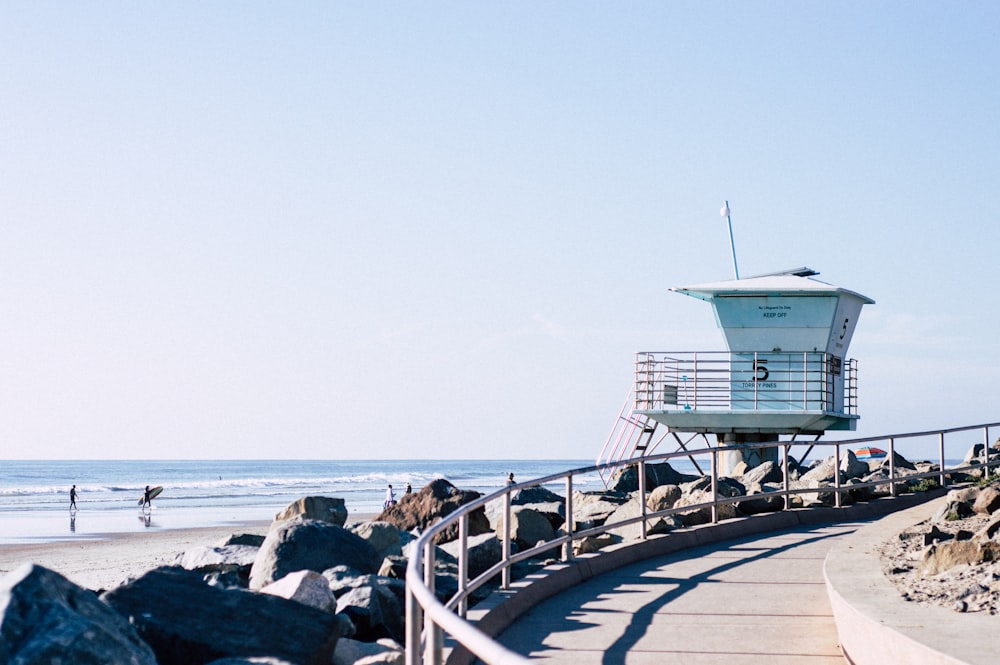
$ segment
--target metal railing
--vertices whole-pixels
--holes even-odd
[[[891,498],[919,483],[948,486],[955,475],[976,472],[988,477],[991,468],[1000,466],[1000,454],[990,458],[990,431],[1000,427],[1000,423],[845,440],[808,442],[780,441],[740,445],[740,449],[778,447],[784,476],[780,489],[735,497],[718,495],[718,454],[735,446],[705,447],[630,459],[625,464],[637,467],[639,516],[606,524],[581,528],[574,512],[574,479],[594,474],[615,463],[576,469],[509,486],[461,507],[425,531],[418,540],[406,572],[406,664],[442,665],[444,632],[488,665],[525,665],[531,661],[496,642],[465,619],[471,594],[500,575],[500,589],[510,589],[513,565],[558,549],[563,562],[574,558],[574,542],[639,523],[642,540],[647,538],[647,523],[654,518],[708,509],[713,523],[718,521],[721,507],[759,498],[780,498],[780,509],[789,510],[801,495],[833,492],[833,506],[840,507],[864,489]],[[711,479],[713,501],[653,512],[646,508],[646,465],[694,455],[706,459]],[[842,473],[835,473],[833,488],[795,487],[788,471],[793,450],[805,449],[799,460],[800,464],[816,448],[831,448],[836,470],[840,468],[849,448],[884,445],[886,477],[864,482],[847,482]],[[565,491],[565,523],[556,538],[513,553],[511,530],[512,499],[517,490],[546,485],[560,485]],[[472,579],[469,574],[469,515],[495,501],[502,501],[503,531],[501,560]],[[441,532],[455,524],[459,525],[458,590],[443,603],[435,594],[435,539]],[[920,447],[935,449],[935,462],[927,462],[925,471],[903,469],[897,455],[901,448],[915,450]],[[959,450],[963,462],[948,468],[946,454]],[[982,452],[972,460],[965,460],[965,450],[982,443]],[[976,433],[979,441],[958,440],[969,433]]]
[[[637,352],[635,361],[634,406],[635,411],[672,410],[738,410],[742,411],[777,410],[817,411],[855,414],[857,410],[857,362],[852,359],[845,360],[823,352],[791,352]]]

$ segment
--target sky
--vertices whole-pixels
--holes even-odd
[[[733,277],[729,232],[719,210],[728,199],[741,276],[809,265],[823,280],[875,299],[861,314],[849,355],[859,361],[859,437],[1000,421],[995,399],[999,228],[993,206],[1000,174],[1000,5],[990,2],[626,2],[297,2],[52,3],[32,1],[0,6],[0,458],[594,459],[629,393],[635,351],[723,350],[710,305],[668,289]]]

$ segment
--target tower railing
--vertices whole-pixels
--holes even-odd
[[[639,523],[642,541],[648,539],[646,525],[652,519],[687,512],[709,509],[712,523],[719,522],[722,507],[733,506],[748,499],[777,499],[777,510],[791,510],[796,497],[831,495],[833,507],[840,508],[868,490],[886,498],[931,487],[943,487],[970,479],[970,473],[986,478],[1000,463],[1000,450],[990,448],[990,433],[1000,427],[1000,422],[964,427],[843,440],[803,442],[783,441],[742,444],[739,448],[780,447],[783,481],[763,493],[732,497],[714,493],[711,501],[658,511],[647,510],[646,465],[694,455],[704,461],[714,489],[719,480],[719,454],[734,447],[708,446],[629,459],[624,461],[576,469],[512,485],[464,505],[424,531],[416,543],[406,571],[406,665],[443,665],[446,632],[452,645],[468,651],[488,665],[527,665],[532,661],[502,645],[466,620],[470,595],[499,576],[501,590],[511,591],[513,565],[557,551],[564,562],[574,559],[574,547],[580,540]],[[640,508],[639,515],[592,527],[581,523],[579,513],[574,511],[574,487],[586,486],[586,478],[618,464],[635,467],[639,485],[634,495]],[[519,490],[546,485],[561,485],[565,491],[565,525],[554,538],[515,553],[510,529],[513,497]],[[834,486],[822,488],[795,486],[788,471],[793,451],[830,450],[823,457],[832,455],[835,469],[840,469],[851,448],[884,446],[886,455],[881,467],[885,474],[875,474],[870,481],[846,483],[843,471],[834,474]],[[469,516],[493,502],[502,502],[502,559],[473,578],[469,573]],[[437,535],[458,524],[458,591],[444,601],[435,594]],[[924,450],[933,450],[932,461],[924,463],[924,471],[911,469],[901,454],[907,451],[909,459],[920,459]],[[671,532],[652,537],[671,538]]]
[[[635,411],[697,410],[702,411],[805,411],[831,412],[855,415],[857,410],[857,362],[852,359],[845,360],[824,352],[640,352],[636,354],[634,387]]]

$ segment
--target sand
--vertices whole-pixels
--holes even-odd
[[[195,547],[216,545],[233,534],[243,533],[266,534],[271,522],[262,521],[245,525],[163,530],[159,531],[110,535],[106,538],[71,540],[49,543],[18,545],[0,545],[0,575],[5,575],[25,563],[35,563],[56,571],[82,587],[95,590],[108,589],[118,586],[127,579],[137,577],[155,567],[172,564],[177,555]]]

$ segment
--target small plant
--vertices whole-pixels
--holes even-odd
[[[940,484],[935,478],[925,478],[910,484],[910,490],[913,492],[924,492],[939,488]]]

